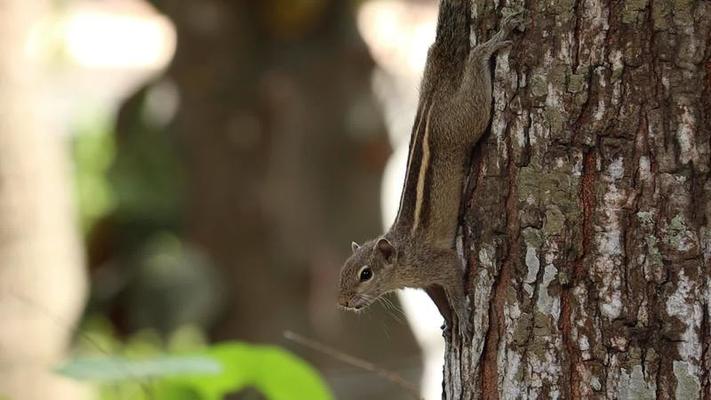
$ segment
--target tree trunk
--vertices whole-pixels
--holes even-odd
[[[51,372],[63,356],[75,322],[82,308],[85,286],[81,249],[70,197],[71,185],[68,178],[68,166],[60,136],[52,133],[39,115],[41,104],[36,66],[27,56],[25,48],[32,23],[39,20],[48,5],[45,1],[9,0],[0,2],[0,319],[0,398],[36,400],[45,399],[80,399],[79,386]]]
[[[580,1],[526,2],[530,22],[525,32],[516,34],[511,51],[502,51],[496,58],[493,116],[490,131],[474,151],[462,225],[463,253],[468,262],[468,285],[475,331],[472,343],[448,342],[445,364],[445,399],[515,398],[614,399],[711,399],[711,308],[711,183],[709,179],[711,124],[711,2],[652,0],[610,2]],[[472,6],[477,42],[492,34],[499,12],[491,2],[475,0]]]

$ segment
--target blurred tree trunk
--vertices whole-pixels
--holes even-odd
[[[7,0],[0,2],[0,314],[2,321],[0,331],[0,397],[7,396],[12,399],[34,400],[80,398],[77,386],[54,375],[52,370],[62,357],[83,301],[85,286],[81,253],[70,196],[71,185],[61,138],[51,132],[38,116],[40,98],[32,61],[27,58],[26,47],[31,24],[39,19],[48,4],[43,1]]]
[[[513,48],[497,57],[492,131],[474,153],[464,223],[464,250],[469,263],[469,288],[475,332],[472,343],[449,342],[446,355],[445,394],[446,399],[514,398],[615,399],[711,399],[711,336],[710,281],[711,255],[711,183],[709,179],[711,127],[711,3],[707,1],[641,1],[607,2],[587,1],[526,2],[531,22],[525,33],[516,37]],[[477,38],[484,40],[495,28],[497,12],[489,1],[473,2]]]
[[[378,209],[379,179],[389,151],[382,122],[370,93],[371,60],[354,27],[354,4],[343,0],[198,1],[160,0],[155,2],[178,26],[178,50],[168,75],[178,84],[181,104],[176,126],[184,147],[189,194],[188,236],[207,251],[226,276],[231,304],[220,327],[213,333],[216,338],[280,342],[285,328],[318,338],[402,373],[416,383],[421,369],[418,348],[406,324],[396,321],[380,309],[361,319],[336,311],[336,274],[350,250],[350,241],[379,231]],[[374,398],[402,399],[402,391],[369,376],[369,385],[363,385],[363,370],[334,374],[334,370],[349,371],[337,362],[309,353],[332,384],[339,399]]]

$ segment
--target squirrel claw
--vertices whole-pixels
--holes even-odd
[[[472,60],[488,60],[492,54],[501,49],[509,46],[513,43],[511,40],[507,40],[513,29],[517,27],[522,31],[525,26],[524,9],[518,9],[505,14],[500,23],[500,29],[487,41],[474,48],[470,56]]]

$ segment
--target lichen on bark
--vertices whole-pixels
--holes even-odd
[[[504,7],[525,6],[531,21],[524,32],[516,34],[512,48],[496,56],[491,131],[474,150],[462,223],[472,318],[476,329],[471,343],[448,342],[445,369],[445,399],[585,398],[632,399],[662,398],[711,399],[711,307],[711,181],[709,177],[711,130],[711,2],[682,0],[498,2],[472,1],[473,37],[482,42],[494,31]]]

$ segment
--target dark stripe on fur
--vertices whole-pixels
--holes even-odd
[[[414,217],[416,205],[418,177],[423,154],[422,141],[426,127],[426,119],[427,113],[431,105],[428,101],[424,100],[420,106],[415,120],[408,150],[408,157],[406,175],[400,201],[400,208],[395,222],[399,227],[409,229],[414,222]],[[406,201],[406,199],[411,199],[411,201]]]

